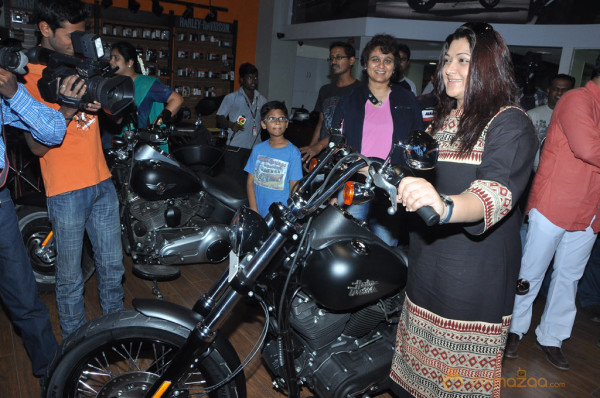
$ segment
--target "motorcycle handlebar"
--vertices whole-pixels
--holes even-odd
[[[435,225],[439,223],[440,217],[438,213],[430,206],[426,206],[419,208],[416,212],[422,219],[425,223],[427,226],[431,226]]]
[[[402,172],[396,171],[387,159],[382,164],[380,160],[371,159],[367,159],[361,156],[361,159],[357,159],[350,167],[350,165],[334,184],[323,191],[315,198],[304,205],[300,213],[308,214],[319,206],[334,192],[342,186],[348,178],[361,168],[366,165],[379,164],[379,169],[373,169],[370,173],[374,183],[385,191],[389,196],[393,204],[395,204],[396,196],[395,192],[400,181],[404,176]],[[416,211],[428,227],[439,223],[440,215],[430,206],[424,206]],[[330,145],[329,152],[323,160],[331,160],[331,155],[345,146],[339,145]],[[391,214],[395,213],[395,205],[393,205],[387,212]],[[309,178],[302,185],[301,189],[307,185]],[[314,173],[319,170],[313,170]]]

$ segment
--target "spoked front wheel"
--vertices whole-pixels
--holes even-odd
[[[125,310],[95,319],[73,333],[62,345],[60,354],[50,366],[51,374],[46,396],[53,398],[97,397],[116,397],[141,398],[165,370],[177,351],[184,343],[190,330],[171,322],[146,316],[134,310]],[[208,354],[199,359],[197,366],[174,383],[175,393],[168,396],[193,397],[244,398],[246,393],[243,372],[218,389],[210,392],[210,387],[226,379],[239,364],[239,360],[233,348],[225,338],[216,337]]]
[[[56,252],[54,242],[49,236],[52,230],[52,226],[49,220],[47,209],[38,207],[26,206],[20,206],[17,211],[17,215],[19,219],[19,227],[30,261],[36,281],[39,292],[51,292],[55,290],[56,270]],[[89,238],[85,235],[83,243],[81,261],[83,280],[86,281],[91,277],[95,270],[92,246]]]

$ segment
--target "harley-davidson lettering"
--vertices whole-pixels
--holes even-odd
[[[157,192],[161,194],[171,189],[176,185],[174,184],[168,184],[160,182],[159,183],[153,184],[144,184],[151,190]]]
[[[357,280],[347,287],[349,291],[349,296],[355,296],[372,294],[378,292],[377,286],[379,283],[378,281],[366,280],[365,281]]]

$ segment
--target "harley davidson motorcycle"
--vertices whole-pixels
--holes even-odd
[[[48,370],[47,397],[246,397],[244,367],[261,348],[264,361],[273,378],[274,386],[291,397],[297,397],[304,386],[320,397],[364,397],[376,395],[385,390],[394,349],[395,335],[407,273],[407,261],[402,251],[388,246],[371,232],[365,223],[355,219],[336,205],[328,205],[328,200],[343,188],[345,204],[364,203],[372,198],[377,187],[390,198],[389,214],[396,213],[396,188],[403,175],[390,163],[391,153],[386,160],[365,158],[344,145],[342,135],[332,135],[330,144],[311,172],[304,177],[287,204],[274,203],[265,219],[245,206],[238,210],[230,225],[232,249],[229,255],[229,267],[191,309],[156,299],[133,299],[134,309],[108,315],[92,320],[67,338]],[[244,297],[256,299],[266,315],[264,328],[253,350],[241,362],[231,343],[218,331],[234,307]],[[425,169],[432,168],[437,160],[437,144],[427,133],[413,132],[406,143],[394,145],[403,149],[409,167]],[[428,206],[417,212],[429,226],[438,222],[440,216]],[[352,182],[351,178],[366,167],[368,175],[364,183]],[[315,181],[326,169],[328,175],[320,182]]]
[[[202,145],[179,148],[169,155],[160,150],[158,146],[172,136],[193,134],[195,132],[164,128],[155,129],[125,131],[122,137],[113,141],[113,146],[106,154],[108,166],[111,170],[119,199],[123,247],[133,260],[133,271],[136,276],[155,282],[153,291],[160,299],[161,295],[156,282],[175,279],[180,275],[179,264],[218,263],[226,259],[231,249],[227,227],[237,209],[247,202],[246,189],[230,176],[220,172],[222,160],[223,149]],[[38,285],[43,290],[53,288],[55,253],[50,222],[42,201],[37,207],[25,206],[19,209],[21,232],[30,257]],[[82,269],[86,281],[94,271],[91,243],[85,238],[82,256]]]
[[[466,0],[407,0],[409,6],[417,11],[427,11],[431,9],[438,3],[448,2],[457,3]],[[498,5],[500,0],[479,0],[479,2],[483,7],[487,9],[491,9]]]
[[[171,127],[145,130],[133,130],[124,132],[121,140],[113,139],[113,147],[107,154],[107,162],[111,170],[119,198],[123,243],[123,248],[133,259],[133,271],[136,276],[154,281],[171,280],[180,275],[178,264],[219,263],[226,259],[231,248],[227,228],[236,211],[247,202],[246,188],[229,174],[222,171],[224,149],[202,145],[182,147],[168,155],[159,149],[158,145],[175,136],[193,134],[193,130],[187,131]]]

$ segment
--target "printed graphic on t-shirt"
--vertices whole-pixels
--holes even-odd
[[[535,122],[535,128],[537,132],[540,139],[541,141],[544,137],[545,138],[548,128],[548,122],[545,120],[540,119]]]
[[[323,127],[325,132],[329,132],[334,114],[336,108],[339,102],[340,98],[339,96],[333,96],[326,99],[323,103]]]
[[[72,119],[76,121],[78,128],[84,130],[88,130],[91,124],[96,122],[96,117],[93,115],[86,114],[85,112],[80,112],[77,114]]]
[[[254,183],[262,187],[275,190],[283,190],[285,186],[285,181],[289,163],[288,162],[262,155],[258,155],[254,172]]]

